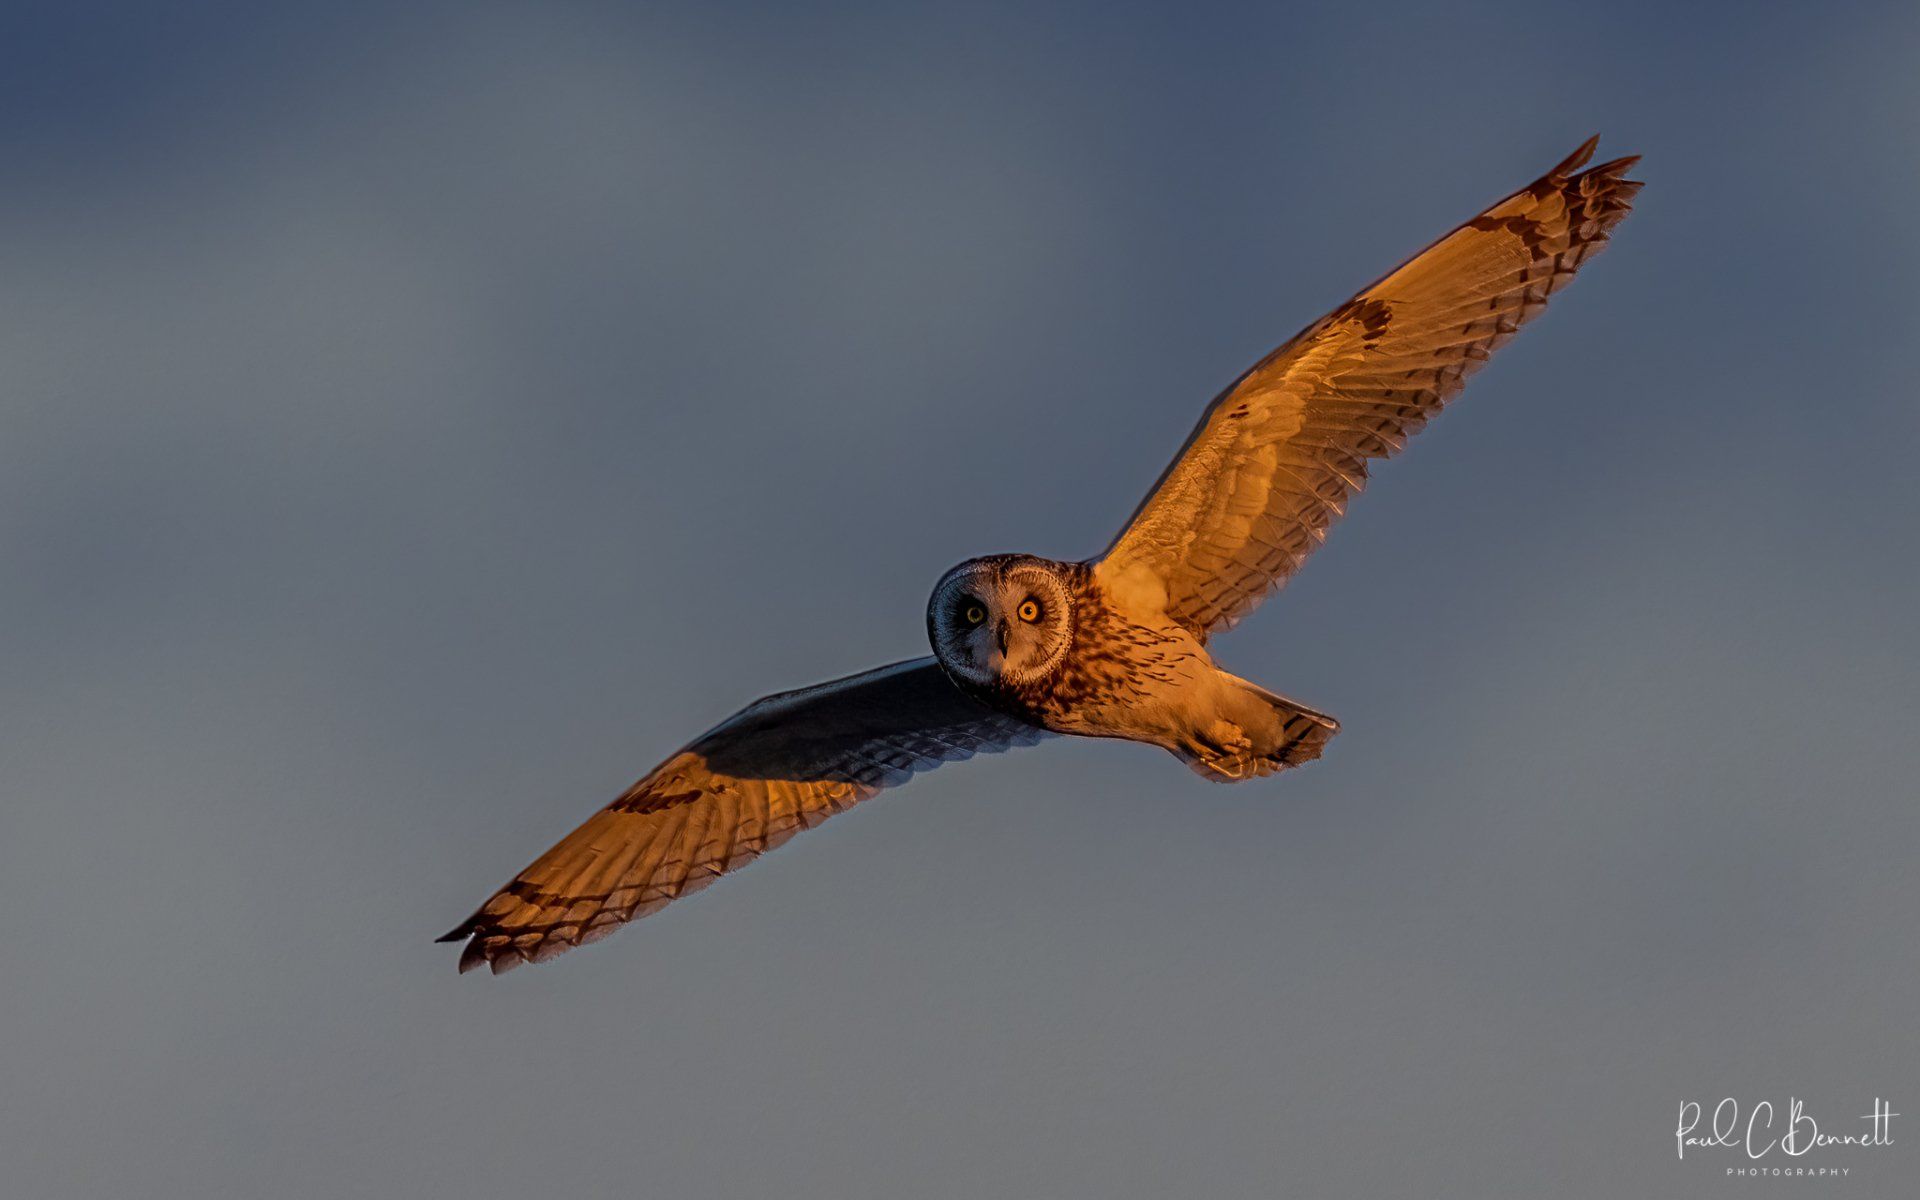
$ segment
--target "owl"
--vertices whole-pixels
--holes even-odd
[[[486,964],[495,974],[596,940],[701,888],[811,827],[926,769],[1063,735],[1127,739],[1164,748],[1209,781],[1254,780],[1318,758],[1339,727],[1331,716],[1221,669],[1210,655],[1210,638],[1235,624],[1294,573],[1365,484],[1372,462],[1394,455],[1605,243],[1641,185],[1624,177],[1633,156],[1585,169],[1598,139],[1590,140],[1536,182],[1493,205],[1320,319],[1246,371],[1211,403],[1173,461],[1104,554],[1076,563],[1011,553],[968,560],[937,581],[925,616],[932,654],[759,700],[688,744],[538,858],[440,941],[462,942],[461,972]]]

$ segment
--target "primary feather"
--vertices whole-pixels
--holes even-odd
[[[1045,732],[980,705],[959,692],[929,656],[759,700],[677,753],[537,859],[440,941],[465,941],[460,970],[487,964],[497,974],[521,963],[543,961],[573,946],[605,936],[621,924],[657,910],[882,790],[949,761],[1035,743]]]
[[[1638,157],[1620,158],[1580,172],[1598,142],[1592,138],[1538,181],[1495,204],[1316,322],[1251,368],[1212,403],[1182,449],[1099,564],[1099,575],[1112,580],[1149,572],[1165,590],[1165,611],[1201,638],[1235,623],[1296,570],[1366,482],[1370,462],[1397,453],[1463,386],[1465,381],[1602,248],[1641,185],[1623,177]]]

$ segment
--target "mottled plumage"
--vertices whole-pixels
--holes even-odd
[[[1210,780],[1251,779],[1317,758],[1338,727],[1333,719],[1219,669],[1205,647],[1209,637],[1240,619],[1294,572],[1365,483],[1370,462],[1395,454],[1606,240],[1641,185],[1623,178],[1631,157],[1580,172],[1595,147],[1591,140],[1536,183],[1493,206],[1276,349],[1220,395],[1104,556],[1071,564],[1024,555],[997,555],[963,562],[937,582],[926,615],[934,655],[759,701],[690,744],[549,850],[442,940],[465,940],[460,970],[542,961],[690,893],[826,818],[942,762],[1033,743],[1050,734],[1124,738],[1164,747]]]

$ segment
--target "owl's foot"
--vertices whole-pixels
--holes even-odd
[[[1215,782],[1236,782],[1270,773],[1259,768],[1260,758],[1254,753],[1253,742],[1240,727],[1225,719],[1215,719],[1206,729],[1196,732],[1176,754],[1201,776]]]
[[[1223,720],[1216,720],[1202,733],[1174,752],[1196,773],[1213,782],[1238,782],[1271,774],[1284,765],[1256,752],[1252,740],[1237,726]]]
[[[1339,726],[1335,719],[1236,678],[1232,681],[1238,686],[1232,718],[1220,715],[1184,738],[1172,751],[1204,778],[1217,782],[1237,782],[1264,776],[1317,759]]]

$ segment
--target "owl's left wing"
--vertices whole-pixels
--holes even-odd
[[[1623,176],[1638,158],[1623,158],[1578,172],[1593,154],[1595,138],[1534,183],[1464,224],[1270,354],[1214,401],[1176,458],[1095,569],[1103,584],[1161,596],[1166,613],[1201,639],[1237,621],[1296,570],[1366,482],[1370,462],[1394,454],[1460,390],[1466,380],[1598,252],[1642,185]]]
[[[441,941],[467,941],[458,964],[462,973],[484,963],[497,974],[525,962],[542,962],[578,944],[601,939],[629,920],[652,913],[881,790],[948,761],[1035,743],[1048,735],[1036,727],[986,708],[957,690],[932,657],[923,657],[816,686],[760,699],[673,756],[541,856]]]

